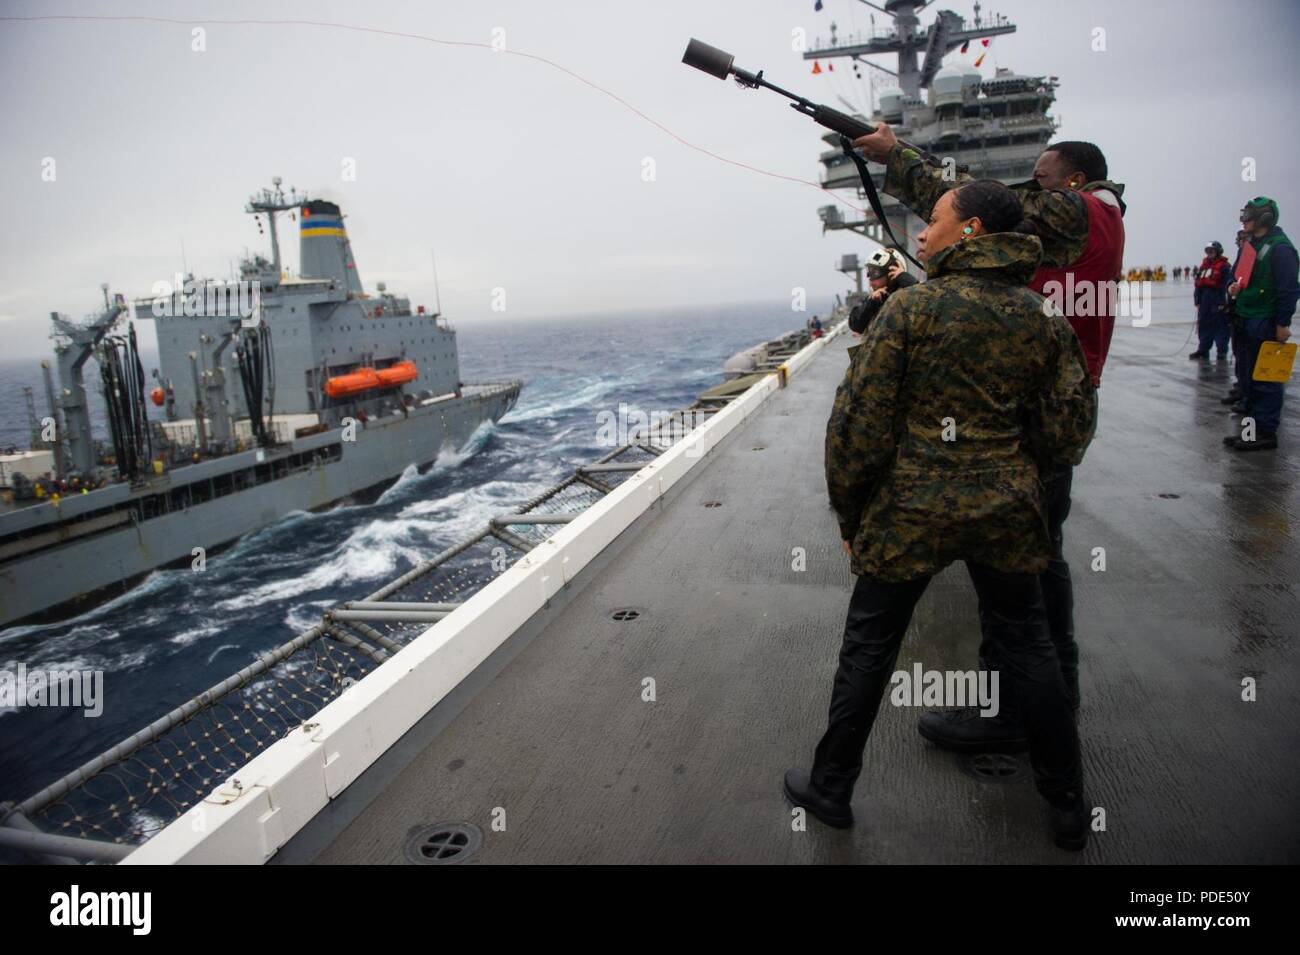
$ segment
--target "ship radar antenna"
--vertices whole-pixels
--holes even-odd
[[[1016,32],[1016,26],[1001,16],[982,17],[983,7],[977,2],[973,21],[968,22],[952,11],[940,10],[933,25],[922,29],[918,14],[930,5],[933,0],[887,0],[883,7],[865,0],[859,1],[891,17],[896,27],[890,33],[877,35],[874,30],[866,36],[841,37],[833,26],[829,40],[816,42],[801,54],[804,60],[823,60],[847,58],[870,65],[885,72],[892,72],[861,57],[888,54],[896,55],[898,85],[907,97],[920,98],[922,89],[928,89],[946,54],[976,40],[984,40]]]
[[[282,270],[276,219],[278,213],[299,208],[307,203],[309,198],[306,193],[299,193],[292,186],[287,196],[281,187],[282,181],[281,176],[272,176],[272,189],[264,189],[249,198],[245,211],[255,216],[259,213],[265,213],[270,232],[273,264],[277,282]]]

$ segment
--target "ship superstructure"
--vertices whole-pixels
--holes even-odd
[[[1025,76],[1001,67],[988,79],[972,65],[943,66],[944,56],[975,42],[1015,32],[1017,26],[1001,16],[982,17],[980,4],[974,4],[975,18],[968,20],[949,10],[940,11],[929,27],[921,28],[917,13],[930,4],[916,0],[887,0],[883,10],[893,18],[893,28],[841,37],[834,32],[802,53],[805,60],[823,61],[844,58],[891,75],[898,85],[880,90],[870,117],[858,115],[871,123],[887,122],[901,138],[979,177],[994,178],[1010,184],[1030,179],[1035,161],[1059,125],[1049,113],[1058,83],[1055,76]],[[827,189],[861,189],[857,170],[839,146],[838,133],[822,136],[829,148],[821,154],[823,186]],[[838,205],[828,205],[819,210],[825,229],[850,229],[880,241],[883,237],[869,210],[863,221],[847,221]],[[910,247],[920,226],[918,220],[890,197],[881,195],[892,232]],[[896,69],[889,69],[863,57],[895,55]],[[878,190],[883,184],[883,171],[874,176]]]

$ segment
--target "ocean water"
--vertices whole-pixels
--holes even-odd
[[[371,503],[343,502],[319,513],[293,512],[208,560],[207,571],[198,575],[186,569],[156,571],[129,592],[68,622],[0,630],[0,668],[103,670],[105,707],[96,719],[67,708],[0,709],[0,801],[26,797],[310,626],[328,606],[360,597],[479,528],[491,515],[531,497],[609,449],[597,445],[598,414],[625,404],[648,413],[675,410],[721,380],[721,365],[734,352],[802,325],[807,316],[779,303],[577,319],[467,322],[457,325],[463,381],[476,382],[523,378],[520,402],[499,424],[480,428],[466,447],[445,455],[424,475],[411,468]],[[28,445],[28,428],[21,387],[34,387],[38,416],[45,406],[38,361],[0,363],[0,444]],[[107,439],[102,416],[92,402],[101,439]],[[86,378],[93,394],[98,375],[92,365]],[[826,315],[830,302],[810,308]],[[153,355],[143,355],[147,376]]]

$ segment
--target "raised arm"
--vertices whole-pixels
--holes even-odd
[[[855,139],[852,144],[869,160],[886,165],[886,174],[884,191],[897,199],[922,219],[928,219],[934,204],[945,191],[972,179],[968,174],[958,173],[954,164],[944,167],[927,163],[917,150],[898,140],[888,123],[879,123],[873,133]]]
[[[955,171],[955,165],[950,171],[925,161],[919,152],[902,144],[896,144],[890,151],[886,159],[886,173],[884,191],[897,199],[923,220],[928,219],[935,203],[943,193],[973,179],[968,173]]]
[[[898,141],[889,125],[881,122],[873,133],[854,140],[854,144],[869,160],[886,164],[884,191],[898,200],[923,220],[928,219],[934,204],[944,192],[971,180],[969,174],[957,172],[955,165],[934,164],[926,161],[916,149]],[[1024,217],[1043,243],[1043,265],[1052,268],[1064,267],[1077,260],[1084,252],[1088,235],[1087,209],[1083,199],[1075,189],[1042,190],[1035,181],[1013,187],[1024,206]]]
[[[1030,223],[1043,244],[1042,265],[1051,268],[1062,268],[1078,260],[1085,250],[1088,236],[1088,220],[1085,202],[1077,191],[1070,189],[1043,190],[1033,183],[1011,187],[1021,201],[1025,220]]]

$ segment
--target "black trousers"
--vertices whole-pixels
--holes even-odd
[[[1048,566],[1039,579],[1050,637],[1056,651],[1069,700],[1076,707],[1079,700],[1079,652],[1074,630],[1072,581],[1070,568],[1063,555],[1063,526],[1070,513],[1073,467],[1067,467],[1051,475],[1044,482],[1045,499],[1051,548]],[[980,618],[982,639],[980,647],[981,668],[1000,669],[997,647],[990,636],[987,616],[981,601]],[[1004,686],[1002,714],[1010,720],[1017,716],[1015,695]]]
[[[1011,688],[1018,700],[1030,744],[1030,757],[1039,791],[1051,801],[1070,791],[1081,791],[1082,775],[1077,732],[1072,711],[1066,697],[1056,651],[1048,635],[1037,575],[1011,574],[968,562],[967,568],[989,623],[989,637],[1000,659],[999,697]],[[897,584],[859,577],[851,599],[829,710],[828,728],[817,746],[811,776],[813,784],[832,800],[848,802],[862,767],[863,752],[915,606],[928,585],[929,576]]]

